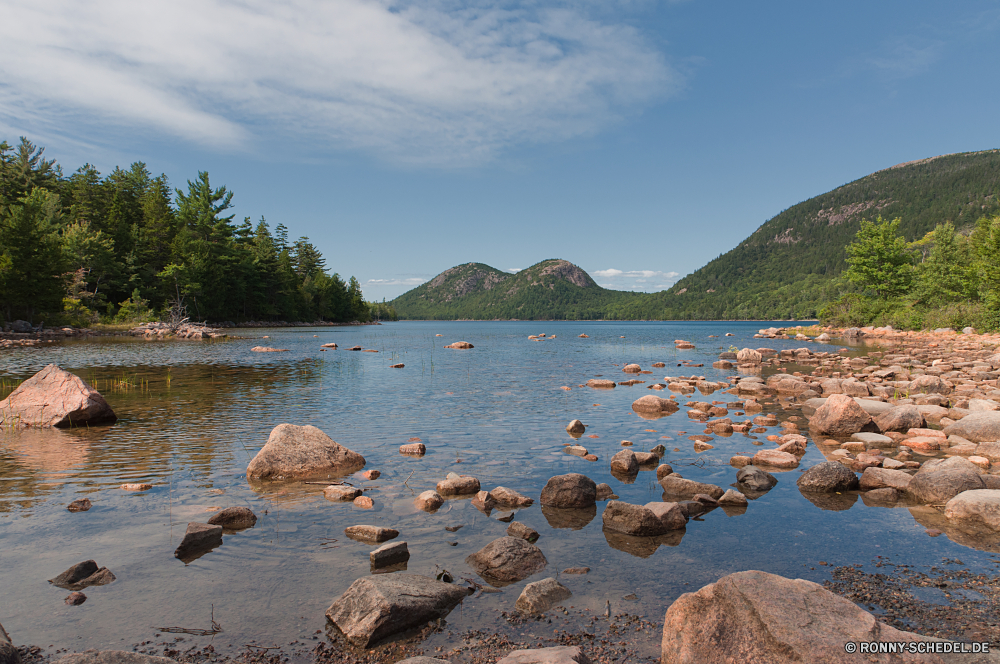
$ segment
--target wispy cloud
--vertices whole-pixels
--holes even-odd
[[[505,271],[509,273],[514,274],[519,272],[522,270],[519,268],[507,268]]]
[[[427,279],[416,277],[411,278],[377,279],[368,279],[365,283],[366,286],[417,286],[425,282]]]
[[[593,276],[601,280],[600,285],[606,288],[621,290],[645,291],[649,292],[662,290],[674,285],[680,276],[679,272],[669,271],[645,270],[623,270],[611,268],[590,272]]]
[[[588,14],[586,6],[524,2],[503,3],[399,0],[170,0],[104,0],[98,3],[52,0],[44,3],[0,0],[0,11],[7,29],[0,45],[0,125],[16,131],[30,125],[38,133],[61,134],[72,138],[150,134],[226,151],[261,151],[290,142],[288,149],[361,150],[394,161],[454,166],[485,161],[512,144],[560,140],[593,133],[680,85],[681,77],[636,29],[618,21],[613,14]]]
[[[880,51],[866,58],[866,64],[871,68],[890,78],[908,78],[924,73],[940,58],[944,43],[936,40],[926,41],[913,38],[898,38],[889,41]]]

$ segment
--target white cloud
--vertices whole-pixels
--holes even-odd
[[[378,279],[368,279],[365,283],[366,286],[396,286],[400,285],[409,286],[417,286],[427,281],[426,279],[417,277],[410,278]]]
[[[455,4],[452,0],[289,0],[281,3],[264,0],[103,0],[99,2],[0,0],[6,30],[0,44],[0,124],[16,131],[29,127],[37,134],[60,134],[76,140],[102,135],[110,142],[125,131],[234,151],[360,149],[396,161],[451,166],[484,161],[511,144],[558,140],[593,133],[635,108],[677,87],[681,78],[632,26],[586,15],[585,5],[546,6],[533,2]]]
[[[505,270],[507,271],[506,272],[513,274],[517,273],[521,271],[521,269],[515,268],[509,268]]]
[[[641,270],[622,270],[610,268],[591,272],[593,276],[602,279],[603,283],[599,283],[602,287],[617,290],[654,291],[662,290],[671,287],[681,275],[677,272],[671,271]]]

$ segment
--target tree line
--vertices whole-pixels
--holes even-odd
[[[55,160],[44,159],[44,149],[22,137],[17,146],[0,141],[0,321],[24,320],[49,324],[88,325],[100,322],[128,322],[185,317],[207,321],[298,321],[367,322],[374,319],[396,319],[391,306],[364,301],[358,280],[328,273],[325,258],[306,236],[290,241],[287,227],[279,223],[272,230],[266,220],[236,222],[231,212],[233,193],[224,186],[212,187],[207,171],[188,181],[186,191],[172,188],[165,174],[153,176],[142,161],[102,176],[94,166],[85,164],[66,177]]]
[[[941,223],[918,240],[908,243],[899,231],[901,219],[863,221],[854,241],[847,246],[847,269],[843,274],[848,291],[822,309],[819,316],[825,323],[839,326],[890,325],[899,329],[945,328],[960,329],[969,325],[980,331],[1000,330],[1000,215],[981,217],[974,225],[961,231],[950,221]]]

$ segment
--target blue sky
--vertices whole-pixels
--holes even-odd
[[[234,192],[235,213],[289,226],[291,237],[310,236],[335,272],[358,276],[369,299],[391,298],[454,265],[474,260],[512,271],[555,256],[577,263],[607,287],[656,291],[732,248],[770,217],[793,204],[885,167],[934,155],[1000,147],[1000,6],[995,2],[845,2],[831,3],[620,0],[559,2],[300,0],[47,1],[0,0],[0,139],[27,135],[70,171],[88,160],[104,172],[140,159],[181,187],[201,169]]]

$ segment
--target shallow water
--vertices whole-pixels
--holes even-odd
[[[476,511],[468,499],[449,500],[435,515],[413,509],[412,498],[452,472],[477,476],[485,489],[506,485],[537,500],[515,518],[536,529],[549,566],[543,571],[498,593],[471,596],[447,618],[453,630],[487,629],[509,611],[524,584],[581,565],[593,569],[587,576],[558,576],[575,594],[566,604],[600,613],[609,599],[613,611],[644,615],[656,622],[676,597],[738,570],[756,569],[823,582],[829,565],[867,563],[879,555],[920,566],[959,556],[972,568],[992,566],[987,554],[926,533],[909,510],[866,506],[859,498],[843,511],[822,510],[802,496],[794,484],[799,470],[778,474],[779,484],[737,517],[717,509],[689,523],[682,536],[653,541],[604,534],[598,510],[568,522],[538,507],[541,486],[553,475],[577,471],[611,485],[623,501],[642,504],[661,497],[653,472],[641,472],[632,485],[612,478],[607,463],[626,438],[640,451],[664,443],[668,462],[685,477],[726,487],[736,479],[729,457],[757,450],[744,434],[714,438],[715,449],[696,455],[687,436],[703,429],[681,411],[659,420],[643,420],[630,409],[632,401],[651,392],[643,385],[601,391],[577,386],[596,375],[622,381],[621,365],[665,361],[668,367],[637,377],[652,383],[668,376],[699,374],[716,381],[732,373],[710,367],[719,352],[731,346],[801,348],[803,341],[751,339],[763,323],[400,322],[380,326],[241,330],[246,339],[165,342],[100,338],[8,350],[0,356],[0,381],[20,381],[52,361],[82,376],[100,389],[121,419],[111,428],[0,433],[0,621],[17,642],[73,649],[124,647],[152,638],[163,627],[209,628],[211,613],[225,631],[213,638],[216,648],[310,640],[327,626],[323,611],[358,577],[369,574],[368,545],[345,538],[343,528],[357,523],[396,527],[412,553],[407,571],[432,576],[445,568],[457,578],[477,578],[463,559],[506,531],[507,525]],[[286,482],[252,486],[245,478],[245,467],[277,423],[314,424],[383,473],[373,482],[348,477],[376,502],[372,511],[326,501],[319,485]],[[248,505],[260,518],[254,529],[226,535],[222,546],[186,565],[172,555],[187,525],[229,505]],[[85,605],[64,606],[66,592],[45,581],[87,558],[114,571],[116,583],[87,589]],[[600,458],[595,463],[563,453],[566,423],[577,417],[589,426],[580,442]],[[429,448],[423,459],[401,456],[397,447],[418,436]],[[70,514],[65,505],[79,496],[94,501],[90,512]],[[155,486],[143,494],[122,492],[119,484],[146,480]],[[809,445],[801,469],[825,460],[815,445]],[[284,353],[251,353],[255,344],[291,349]],[[472,342],[474,350],[444,350],[455,339]],[[729,401],[736,398],[721,392],[689,399]],[[678,351],[674,339],[693,340],[697,349]],[[557,334],[555,340],[531,341],[528,334]],[[770,406],[780,419],[801,412]],[[449,646],[448,635],[437,635],[428,643]],[[341,348],[323,352],[319,346],[332,340]],[[355,344],[379,353],[344,351]],[[682,360],[705,364],[699,368],[678,367]],[[203,643],[212,637],[187,636],[188,642]]]

